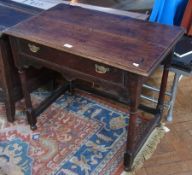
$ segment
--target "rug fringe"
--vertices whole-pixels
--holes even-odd
[[[138,153],[135,158],[132,166],[132,170],[129,172],[124,172],[120,175],[135,175],[135,171],[139,169],[143,166],[144,162],[145,161],[149,159],[152,155],[156,149],[158,144],[159,144],[161,139],[162,139],[165,134],[167,129],[164,125],[165,124],[161,124],[160,126],[155,128],[150,135],[141,149]]]

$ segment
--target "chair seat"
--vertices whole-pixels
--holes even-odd
[[[183,37],[181,41],[180,40],[175,49],[175,54],[172,61],[172,67],[189,73],[192,72],[192,38],[190,37]]]
[[[192,72],[192,54],[191,54],[189,55],[188,55],[182,58],[180,58],[176,56],[174,58],[172,62],[172,67],[175,68],[176,68],[189,73]]]

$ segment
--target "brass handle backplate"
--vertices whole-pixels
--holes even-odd
[[[31,52],[36,53],[40,50],[40,48],[32,44],[28,44],[28,46]]]
[[[100,74],[104,74],[110,71],[111,70],[107,67],[101,65],[95,64],[95,71]]]

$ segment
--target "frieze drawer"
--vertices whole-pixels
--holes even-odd
[[[101,79],[102,79],[115,83],[119,84],[123,84],[124,75],[123,71],[113,67],[107,66],[104,64],[100,63],[78,56],[68,53],[63,54],[63,52],[55,49],[48,48],[42,45],[26,41],[27,40],[17,40],[17,45],[19,48],[19,54],[24,57],[26,56],[29,57],[33,57],[33,61],[35,61],[35,59],[42,60],[45,64],[49,64],[50,63],[54,67],[53,62],[56,66],[58,64],[63,66],[64,68],[81,73]]]

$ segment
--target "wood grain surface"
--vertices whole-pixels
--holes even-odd
[[[39,43],[47,46],[89,59],[99,62],[144,76],[149,76],[151,73],[167,55],[183,33],[182,29],[178,27],[173,27],[132,19],[128,17],[112,15],[92,10],[84,9],[79,7],[61,4],[47,11],[8,30],[4,33]],[[69,48],[65,47],[66,44],[72,46]]]

